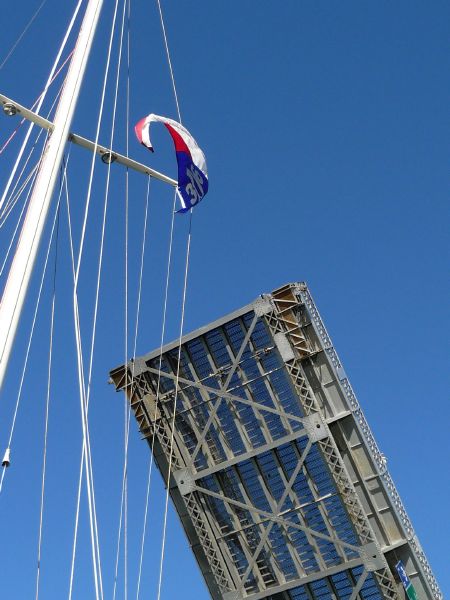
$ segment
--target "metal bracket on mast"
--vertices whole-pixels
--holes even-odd
[[[179,182],[147,166],[104,146],[95,143],[75,133],[69,133],[68,140],[75,144],[99,154],[105,162],[116,162],[123,165],[128,168],[147,175],[176,187]],[[0,93],[0,101],[3,107],[4,112],[9,116],[20,116],[46,130],[53,131],[54,125],[52,122],[32,111],[15,101]]]

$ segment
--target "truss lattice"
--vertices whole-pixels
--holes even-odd
[[[182,339],[179,365],[177,343],[164,347],[161,358],[156,351],[110,373],[117,389],[125,389],[143,435],[154,448],[155,459],[166,481],[170,455],[171,424],[175,410],[175,425],[170,492],[212,596],[216,600],[311,600],[404,599],[404,595],[393,565],[402,559],[420,598],[440,600],[442,596],[370,430],[308,290],[305,284],[290,284],[261,297],[252,304]]]

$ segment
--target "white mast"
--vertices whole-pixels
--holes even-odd
[[[25,298],[58,174],[80,90],[98,21],[103,0],[90,0],[82,23],[74,53],[69,67],[64,87],[55,116],[53,131],[44,150],[40,168],[37,176],[13,261],[9,273],[0,306],[0,389],[3,382]]]

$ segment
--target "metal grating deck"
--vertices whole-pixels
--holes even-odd
[[[110,373],[116,388],[127,392],[140,428],[154,452],[159,469],[166,481],[170,457],[171,426],[175,422],[170,492],[213,599],[217,600],[304,600],[404,599],[404,593],[393,565],[401,559],[420,598],[441,600],[442,596],[368,426],[305,284],[289,284],[224,318],[183,338],[180,353],[177,342],[164,347],[162,355],[155,351]]]

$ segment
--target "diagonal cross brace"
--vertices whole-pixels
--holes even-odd
[[[206,392],[211,396],[219,397],[248,405],[260,411],[264,411],[284,417],[292,421],[303,423],[303,417],[299,417],[290,413],[281,412],[278,410],[240,397],[224,391],[218,388],[212,388],[201,383],[179,377],[178,380],[179,384],[184,384],[188,387],[193,387]],[[170,373],[153,368],[147,367],[146,371],[153,374],[176,381],[177,380],[176,376]],[[180,391],[184,391],[182,387]]]
[[[285,593],[301,585],[303,586],[319,580],[332,577],[332,576],[352,569],[360,566],[362,562],[358,559],[350,559],[339,565],[332,566],[320,571],[312,572],[307,575],[302,576],[300,580],[292,580],[280,585],[271,587],[255,593],[246,594],[244,598],[241,594],[239,597],[234,596],[230,596],[230,600],[267,600],[267,594],[270,593],[270,597],[275,598],[286,598]],[[307,598],[311,600],[312,594],[307,592]],[[327,598],[337,599],[335,595],[331,596],[327,595]],[[229,600],[226,595],[223,600]]]
[[[224,383],[220,387],[221,391],[225,392],[237,368],[243,353],[249,342],[255,327],[258,319],[257,315],[254,315],[254,317],[247,332],[239,350],[232,364],[229,372]],[[197,442],[197,445],[191,457],[191,465],[194,465],[195,460],[205,440],[213,421],[222,402],[223,397],[220,397],[216,402],[213,407],[208,418],[207,422],[201,435]]]
[[[300,470],[303,466],[305,460],[312,446],[312,440],[309,439],[300,459],[294,470],[280,499],[275,508],[275,513],[278,515],[286,499],[290,492]],[[239,591],[242,591],[247,580],[254,566],[259,555],[262,550],[275,523],[274,521],[271,521],[265,530],[249,564],[243,576],[240,584]]]
[[[353,544],[346,542],[335,537],[318,532],[308,527],[283,519],[282,512],[280,517],[274,514],[236,500],[230,498],[202,487],[195,484],[191,490],[210,496],[226,503],[248,511],[264,517],[265,519],[272,520],[285,526],[293,528],[310,534],[316,537],[340,546],[344,549],[351,550],[358,553],[361,553],[361,548]]]
[[[366,569],[363,569],[363,570],[354,588],[351,596],[348,600],[356,600],[361,589],[364,584],[365,580],[367,579],[368,573]]]

